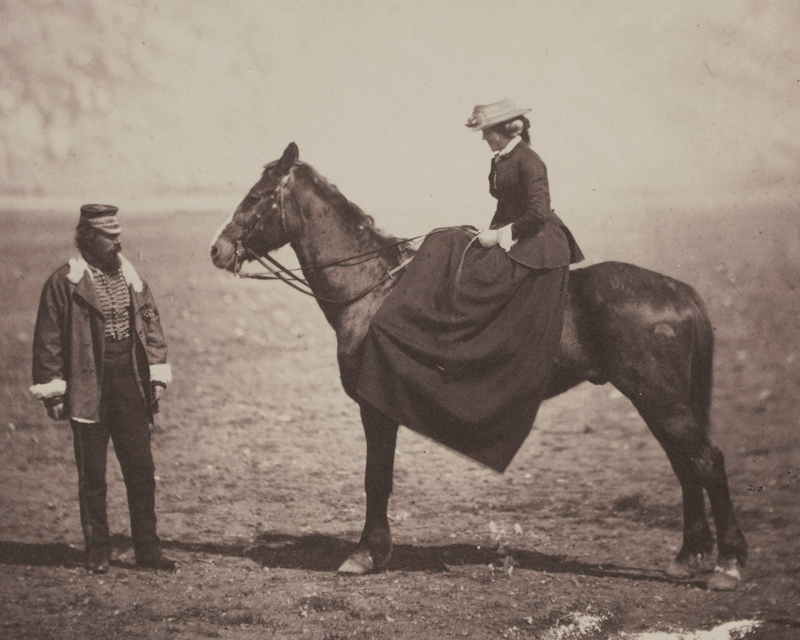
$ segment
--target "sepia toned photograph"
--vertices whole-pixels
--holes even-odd
[[[0,637],[11,640],[172,639],[800,640],[800,5],[786,0],[525,0],[130,0],[0,0]]]

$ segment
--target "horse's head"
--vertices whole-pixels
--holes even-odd
[[[211,243],[211,258],[216,267],[233,271],[243,257],[241,251],[246,248],[259,255],[263,255],[286,244],[291,240],[286,215],[288,184],[292,176],[292,170],[300,155],[297,145],[293,142],[288,145],[280,159],[266,165],[261,178],[251,189],[230,217],[222,224]]]

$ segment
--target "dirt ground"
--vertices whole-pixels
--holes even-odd
[[[116,460],[109,464],[109,513],[116,553],[109,575],[95,576],[84,571],[71,433],[66,423],[53,423],[29,396],[31,342],[38,295],[46,276],[69,258],[76,214],[0,212],[0,558],[0,639],[124,638],[214,638],[543,638],[547,639],[662,638],[723,638],[800,639],[800,340],[800,237],[796,209],[748,215],[744,212],[643,213],[635,219],[611,217],[579,239],[587,256],[633,261],[692,283],[706,300],[717,334],[712,438],[725,455],[734,505],[750,546],[750,559],[741,588],[724,594],[705,590],[705,580],[676,584],[662,574],[681,542],[680,489],[664,454],[630,404],[612,388],[584,385],[544,404],[528,440],[505,475],[486,470],[403,428],[399,436],[394,495],[390,503],[395,549],[388,571],[360,577],[336,575],[336,567],[356,546],[364,516],[363,470],[365,446],[357,409],[339,387],[333,334],[314,302],[277,283],[240,281],[213,268],[207,256],[208,241],[226,212],[123,216],[125,253],[152,284],[162,315],[176,379],[165,395],[152,443],[157,466],[159,530],[167,553],[181,562],[177,574],[135,570],[124,489]],[[721,625],[742,620],[762,621],[749,635],[723,632]]]

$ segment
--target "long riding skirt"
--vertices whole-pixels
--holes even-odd
[[[569,272],[567,267],[534,271],[515,262],[500,246],[487,249],[475,243],[467,248],[473,235],[459,229],[429,235],[398,284],[375,314],[362,347],[356,392],[360,400],[367,402],[392,419],[495,470],[504,471],[528,435],[545,392],[559,348]]]
[[[137,552],[147,552],[159,546],[156,530],[154,466],[151,450],[148,415],[134,375],[131,339],[118,342],[106,341],[103,371],[100,422],[88,424],[72,420],[76,464],[79,477],[80,514],[87,548],[110,545],[106,506],[106,466],[108,442],[112,440],[126,486],[133,544]]]

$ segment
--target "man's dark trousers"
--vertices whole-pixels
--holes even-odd
[[[135,377],[131,342],[129,338],[118,342],[106,341],[103,366],[100,423],[83,423],[72,420],[76,464],[78,469],[80,512],[87,550],[98,547],[110,547],[110,542],[106,505],[106,468],[108,441],[112,440],[126,486],[131,525],[132,538],[137,557],[158,551],[159,541],[156,532],[154,464],[151,451],[148,413]]]

